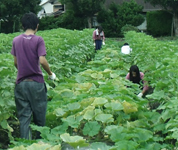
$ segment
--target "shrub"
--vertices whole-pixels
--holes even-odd
[[[139,29],[137,27],[127,24],[121,28],[121,33],[123,36],[126,32],[130,31],[134,31],[139,32]]]
[[[155,37],[162,36],[170,36],[171,34],[172,17],[173,16],[169,13],[165,11],[164,11],[160,10],[162,11],[147,12],[147,30],[148,34],[150,34]]]
[[[133,26],[138,26],[144,22],[144,18],[142,14],[141,15],[143,7],[144,6],[139,5],[133,0],[129,1],[131,2],[123,2],[122,5],[120,5],[113,3],[112,2],[108,9],[106,9],[99,12],[97,18],[98,22],[102,25],[106,35],[108,36],[106,37],[114,37],[123,36],[123,34],[121,32],[122,27],[126,25],[127,24],[129,24]]]

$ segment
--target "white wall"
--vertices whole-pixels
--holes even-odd
[[[147,22],[145,17],[145,21],[140,25],[136,27],[141,31],[146,31],[147,29]]]
[[[49,0],[44,0],[39,4],[42,6],[42,10],[38,13],[38,17],[40,18],[46,15],[49,16],[52,12],[53,14],[53,5],[52,4],[47,2]],[[45,13],[44,14],[44,12],[45,12]]]
[[[53,5],[51,3],[47,3],[42,6],[46,13],[49,14],[47,13],[52,13],[53,11]]]

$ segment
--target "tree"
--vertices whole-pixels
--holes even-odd
[[[107,35],[108,36],[116,37],[121,36],[121,28],[126,25],[128,24],[133,26],[137,26],[143,23],[144,19],[143,15],[141,14],[143,9],[143,6],[139,5],[133,0],[129,1],[131,2],[123,2],[122,5],[118,5],[114,3],[111,3],[109,7],[109,9],[105,9],[99,12],[98,15],[97,19],[100,24],[101,24]]]
[[[0,0],[0,32],[10,33],[14,32],[19,31],[20,19],[24,13],[28,12],[32,12],[36,14],[41,10],[41,6],[39,5],[41,1],[42,0]]]
[[[75,17],[83,19],[83,20],[87,19],[88,23],[88,27],[91,28],[92,18],[95,14],[101,10],[104,4],[105,0],[59,0],[61,3],[66,5],[67,9],[67,11],[72,11],[74,16]]]
[[[173,15],[172,31],[174,31],[176,37],[177,35],[178,37],[178,8],[177,10],[178,6],[178,0],[145,0],[145,2],[148,2],[155,6],[155,5],[159,5],[161,6],[167,11]]]

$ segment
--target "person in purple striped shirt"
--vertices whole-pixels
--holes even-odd
[[[30,129],[30,125],[32,116],[33,116],[33,121],[35,125],[41,126],[45,126],[47,103],[47,90],[42,72],[40,65],[41,65],[48,75],[50,80],[55,80],[56,76],[50,69],[49,65],[45,57],[46,55],[46,50],[44,41],[42,37],[35,35],[37,31],[39,23],[37,16],[33,13],[26,13],[22,18],[21,22],[25,32],[18,36],[13,39],[13,43],[11,53],[14,57],[14,64],[17,69],[17,75],[15,89],[14,91],[16,108],[17,110],[17,114],[20,124],[20,138],[31,139],[32,137]],[[37,132],[35,139],[40,138],[40,134],[41,133]]]

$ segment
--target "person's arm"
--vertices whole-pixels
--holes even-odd
[[[103,33],[103,42],[105,42],[105,36],[104,31],[102,31]]]
[[[50,69],[49,65],[45,57],[46,56],[40,56],[39,59],[40,59],[40,63],[43,68],[48,74],[48,75],[52,75],[52,73]]]
[[[93,37],[93,43],[95,43],[96,37],[96,29],[93,33],[92,39]]]
[[[17,59],[15,55],[14,57],[14,66],[18,69],[17,63]]]
[[[143,87],[142,94],[143,94],[148,90],[148,86],[146,81],[143,80],[144,76],[144,73],[140,72],[140,77],[143,81]]]
[[[148,86],[146,84],[148,83],[145,81],[143,81],[144,86],[142,92],[143,95],[148,89]]]
[[[130,74],[129,72],[126,76],[126,79],[129,80],[130,80]]]

